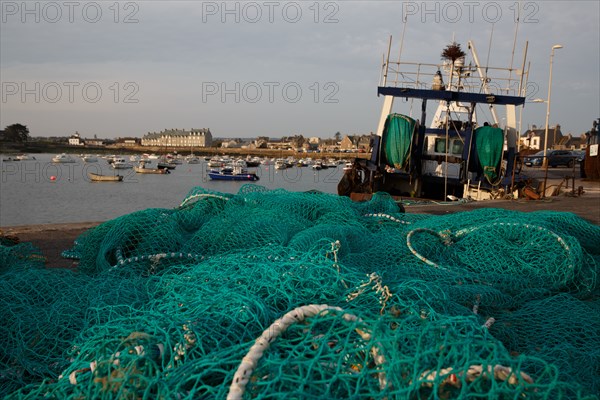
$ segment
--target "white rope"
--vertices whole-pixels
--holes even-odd
[[[437,232],[433,230],[425,228],[417,228],[409,231],[406,238],[407,246],[412,254],[427,264],[431,266],[445,270],[445,268],[434,262],[426,258],[416,251],[412,245],[411,239],[414,233],[421,232],[426,232],[439,237],[445,245],[450,245],[453,238],[459,238],[464,235],[472,233],[478,230],[488,228],[492,226],[503,226],[516,227],[516,226],[535,230],[546,233],[554,238],[561,246],[567,254],[567,258],[569,261],[568,269],[573,269],[574,265],[573,255],[569,246],[564,239],[548,229],[540,226],[523,223],[511,223],[500,222],[479,226],[462,229],[457,231],[452,235],[447,231],[443,231]]]
[[[361,320],[354,315],[344,312],[342,308],[323,304],[319,305],[313,304],[298,307],[287,313],[267,328],[255,342],[241,362],[235,374],[228,393],[227,400],[240,400],[245,392],[245,388],[264,353],[269,349],[271,343],[292,325],[319,314],[333,311],[343,313],[342,318],[349,322],[360,322]],[[385,362],[385,358],[379,354],[376,348],[372,348],[376,364],[379,365]],[[371,339],[371,334],[356,328],[356,332],[366,341]],[[380,386],[385,387],[386,383],[385,374],[380,372],[379,376]]]
[[[188,197],[183,200],[179,207],[183,206],[188,202],[194,199],[199,198],[205,198],[209,197],[221,199],[227,201],[229,200],[229,198],[224,196],[214,194],[206,193],[203,193],[194,195]]]

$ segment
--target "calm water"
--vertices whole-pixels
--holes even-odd
[[[131,169],[118,171],[124,178],[123,182],[91,182],[87,177],[88,172],[110,175],[116,173],[105,160],[99,158],[97,163],[85,163],[76,157],[77,163],[69,164],[55,164],[51,162],[52,154],[35,154],[36,160],[10,162],[0,161],[1,172],[0,187],[0,226],[98,221],[103,221],[146,208],[173,208],[178,206],[192,188],[198,186],[226,193],[237,193],[240,187],[249,182],[211,181],[207,176],[208,167],[204,161],[200,164],[180,164],[168,175],[137,174]],[[319,171],[315,171],[308,167],[277,170],[272,165],[253,168],[261,179],[256,184],[272,189],[281,188],[292,191],[316,190],[328,193],[337,193],[337,185],[343,174],[343,164],[337,167]],[[0,160],[8,157],[0,154]]]

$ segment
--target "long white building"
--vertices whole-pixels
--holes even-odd
[[[144,136],[141,141],[142,146],[173,147],[210,147],[212,144],[212,135],[209,128],[203,128],[201,129],[182,130],[178,129],[167,129],[158,133],[156,132],[149,133]]]

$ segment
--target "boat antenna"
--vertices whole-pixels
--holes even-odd
[[[495,25],[495,23],[493,23],[492,26],[492,30],[491,30],[489,42],[488,47],[488,52],[486,61],[485,74],[487,76],[488,76],[489,68],[489,61],[491,53],[492,41]]]
[[[402,18],[403,26],[400,43],[398,57],[397,63],[398,65],[396,71],[396,82],[398,81],[398,77],[400,70],[400,63],[401,57],[403,50],[403,46],[406,28],[407,26],[407,19],[408,21],[407,15],[403,12]]]
[[[383,81],[382,86],[386,86],[387,84],[387,79],[389,68],[389,62],[392,40],[392,35],[390,35],[389,40],[387,55],[384,66]]]
[[[517,11],[517,15],[515,23],[515,31],[514,36],[513,45],[509,70],[509,85],[512,78],[512,74],[514,58],[517,40],[519,27],[520,23],[521,1],[521,0],[519,2],[519,7]],[[522,82],[522,76],[521,78],[521,84]],[[526,60],[524,60],[523,65],[525,61]]]

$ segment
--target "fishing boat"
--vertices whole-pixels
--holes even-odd
[[[123,181],[123,176],[121,175],[104,175],[88,172],[88,177],[91,181],[96,182],[119,182]]]
[[[209,178],[212,180],[243,181],[256,181],[260,179],[256,174],[252,172],[248,172],[247,169],[237,166],[233,166],[231,167],[225,167],[218,170],[210,170],[208,173]]]
[[[390,61],[391,37],[387,59],[384,63],[377,95],[383,96],[383,105],[370,159],[356,159],[351,168],[347,169],[338,186],[338,194],[363,199],[378,191],[386,192],[394,196],[441,200],[454,199],[482,200],[500,197],[514,191],[522,182],[516,167],[518,138],[516,108],[524,104],[525,78],[528,74],[525,70],[526,50],[523,57],[521,73],[516,74],[513,68],[494,68],[480,65],[474,43],[469,40],[468,45],[471,55],[471,63],[466,63],[466,54],[456,42],[449,45],[442,52],[443,63],[432,64]],[[421,110],[421,116],[413,117],[406,113],[393,112],[393,102],[398,97],[411,110]],[[428,124],[428,102],[437,102],[437,110]],[[500,108],[505,110],[504,126],[500,127]],[[482,120],[478,118],[478,113],[487,115]]]

